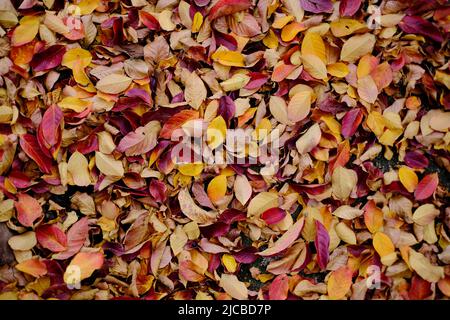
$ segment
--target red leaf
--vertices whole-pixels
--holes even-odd
[[[341,0],[340,2],[339,9],[340,15],[343,16],[351,17],[352,16],[357,12],[361,5],[361,0]]]
[[[18,201],[15,201],[15,207],[17,211],[17,218],[20,223],[24,226],[29,227],[33,226],[33,223],[39,218],[43,216],[43,212],[41,207],[38,201],[34,198],[27,194],[23,193],[20,193],[17,195]]]
[[[411,300],[422,300],[428,297],[432,294],[431,287],[431,283],[423,279],[419,276],[414,275],[412,279],[411,284],[411,286],[409,290],[408,295]]]
[[[275,224],[281,221],[286,215],[286,211],[279,208],[271,208],[262,213],[261,217],[268,225]]]
[[[44,153],[43,153],[35,136],[29,134],[25,134],[20,137],[20,145],[23,151],[32,159],[36,162],[42,172],[47,173],[47,174],[51,172],[52,163],[52,159]]]
[[[30,63],[30,65],[33,69],[36,72],[49,70],[58,66],[59,66],[66,51],[65,45],[53,45],[35,55]]]
[[[328,232],[324,226],[319,221],[315,220],[316,230],[316,234],[314,244],[315,242],[315,246],[317,253],[317,262],[319,266],[321,269],[325,269],[328,263],[329,255],[329,246],[330,240]]]
[[[433,173],[424,177],[419,183],[416,188],[414,193],[416,200],[422,200],[426,199],[432,195],[435,191],[438,185],[439,181],[439,179],[437,173]]]
[[[60,252],[66,250],[67,244],[67,238],[65,234],[59,227],[54,224],[49,225],[45,225],[41,226],[36,229],[36,237],[38,241],[43,247],[48,249],[54,252]]]
[[[77,253],[82,247],[88,236],[89,229],[89,225],[88,218],[84,217],[74,224],[72,226],[67,233],[67,248],[66,250],[54,255],[53,258],[56,259],[61,260],[69,258]]]
[[[354,135],[358,127],[361,123],[363,118],[363,113],[361,109],[358,108],[348,111],[342,120],[342,134],[344,138],[348,138]]]
[[[150,193],[155,199],[155,201],[160,202],[164,202],[167,198],[167,188],[163,181],[156,180],[155,179],[150,182],[150,186],[149,189]]]
[[[170,139],[173,132],[175,130],[179,128],[186,122],[190,120],[198,118],[199,114],[197,111],[193,110],[182,110],[167,120],[167,121],[163,126],[160,132],[160,137],[164,139]]]
[[[61,144],[62,133],[61,128],[61,123],[63,118],[63,114],[60,108],[55,104],[47,109],[44,114],[41,122],[38,129],[38,142],[42,150],[48,150],[51,155],[55,156],[58,151]]]
[[[235,13],[241,11],[248,9],[251,5],[252,4],[250,0],[219,0],[211,9],[209,14],[209,18],[211,21],[217,18]]]
[[[289,284],[289,279],[287,275],[285,274],[281,274],[276,277],[272,282],[269,287],[269,299],[272,300],[286,300],[287,296],[288,296]]]
[[[158,20],[152,15],[149,13],[144,11],[140,11],[139,13],[139,17],[141,21],[145,26],[151,30],[158,30],[160,29],[160,25]]]
[[[443,42],[443,37],[441,33],[437,27],[432,23],[419,16],[410,16],[406,15],[399,24],[399,27],[406,33],[415,34],[419,34],[427,37],[437,42]]]

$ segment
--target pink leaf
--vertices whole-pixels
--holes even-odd
[[[351,17],[352,16],[357,12],[361,5],[361,0],[341,0],[340,2],[339,9],[340,15],[343,16]]]
[[[261,217],[268,225],[275,224],[283,220],[286,215],[286,211],[279,208],[272,208],[267,210],[261,214]]]
[[[406,15],[402,20],[398,26],[406,33],[415,34],[419,34],[427,37],[437,42],[443,42],[443,37],[441,33],[437,27],[432,23],[419,16],[410,16]]]
[[[422,200],[426,199],[432,195],[435,191],[438,185],[439,181],[439,179],[437,173],[433,173],[426,176],[420,181],[415,190],[414,195],[417,201],[418,200]]]
[[[51,172],[52,164],[52,159],[44,153],[43,153],[35,136],[29,134],[25,134],[20,137],[20,145],[23,151],[32,159],[36,162],[42,172],[47,173],[47,174]]]
[[[211,21],[215,19],[241,11],[248,9],[252,4],[251,1],[247,0],[220,0],[216,2],[216,3],[211,9],[209,13],[209,18]]]
[[[287,296],[288,296],[289,286],[289,279],[287,275],[285,274],[281,274],[283,275],[278,275],[272,282],[269,287],[269,299],[272,300],[286,300]]]
[[[17,195],[18,201],[15,202],[15,207],[17,211],[17,218],[20,223],[24,226],[29,227],[33,226],[33,223],[39,218],[43,216],[43,212],[41,207],[38,201],[34,198],[27,194],[23,193],[20,193]]]
[[[167,188],[164,182],[157,180],[153,179],[150,183],[149,189],[150,193],[155,199],[158,202],[164,202],[167,198]]]
[[[329,255],[329,246],[330,240],[328,232],[324,226],[319,221],[315,220],[316,230],[316,232],[315,241],[314,241],[317,253],[317,262],[319,266],[321,269],[325,269],[328,263]]]
[[[67,242],[67,238],[65,234],[59,227],[54,224],[50,225],[45,225],[39,226],[36,230],[36,236],[37,240],[43,247],[52,251],[53,252],[60,252],[66,250]]]
[[[34,55],[30,65],[33,69],[36,72],[49,70],[59,66],[66,51],[65,45],[53,45],[42,51]]]
[[[358,108],[348,111],[342,120],[342,134],[344,138],[348,138],[354,135],[358,127],[361,123],[363,118],[363,113],[361,109]]]
[[[52,156],[57,153],[61,143],[62,134],[61,127],[61,123],[63,118],[63,114],[60,108],[55,104],[47,109],[44,114],[41,122],[38,129],[38,142],[42,149],[43,150],[48,150]]]
[[[288,248],[298,237],[304,225],[304,216],[295,223],[276,241],[273,246],[261,252],[256,253],[262,256],[269,256],[274,255]]]
[[[89,225],[88,218],[84,217],[74,224],[72,226],[67,233],[67,249],[53,256],[54,259],[63,260],[71,257],[77,253],[82,248],[85,241],[88,236],[89,229]]]

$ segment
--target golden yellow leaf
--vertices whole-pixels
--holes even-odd
[[[340,58],[343,61],[350,62],[354,62],[361,57],[366,54],[371,53],[375,44],[376,40],[374,35],[369,33],[365,33],[367,34],[353,36],[346,41],[343,46],[341,51]]]
[[[227,271],[232,273],[236,272],[237,268],[237,263],[235,259],[232,255],[228,254],[224,254],[222,257],[222,262],[225,267]]]
[[[329,74],[336,77],[341,78],[345,77],[349,72],[348,66],[344,63],[342,62],[338,62],[336,63],[330,64],[327,66],[327,70]]]
[[[35,38],[39,30],[40,20],[40,16],[24,16],[20,21],[18,26],[14,29],[11,39],[12,46],[21,46],[30,42]]]
[[[382,264],[389,266],[393,264],[397,258],[394,245],[389,237],[385,234],[381,232],[378,232],[374,234],[373,239],[373,245],[377,253],[380,255]]]
[[[326,53],[325,44],[322,38],[319,33],[313,32],[307,32],[302,42],[301,47],[301,53],[302,57],[307,55],[311,55],[315,56],[321,60],[325,65],[327,62],[327,58]]]
[[[327,69],[325,63],[318,57],[314,55],[308,54],[304,55],[302,55],[302,60],[304,68],[313,78],[321,80],[327,81]]]
[[[305,30],[305,26],[300,23],[296,22],[292,22],[285,26],[283,28],[281,32],[281,39],[285,42],[289,42],[293,40],[299,32]]]
[[[344,37],[353,33],[357,31],[362,31],[367,29],[366,25],[356,20],[352,19],[344,18],[342,18],[331,22],[330,27],[331,31],[335,37]]]
[[[204,166],[203,163],[187,163],[185,164],[180,164],[178,167],[178,169],[183,175],[195,177],[195,176],[199,176],[203,170]]]
[[[200,28],[203,23],[203,18],[202,14],[198,11],[197,11],[194,16],[192,23],[191,31],[194,33],[197,33],[200,29]]]
[[[227,189],[227,180],[226,176],[222,175],[220,175],[213,178],[208,185],[207,189],[207,193],[209,197],[213,203],[216,203],[224,197],[226,193]]]
[[[245,60],[244,56],[240,53],[235,51],[223,50],[218,50],[211,55],[211,58],[215,61],[225,66],[244,67],[245,65]]]
[[[225,121],[222,116],[218,116],[209,123],[207,130],[207,140],[208,144],[211,149],[215,149],[224,143],[226,136],[227,130],[227,126]]]
[[[328,279],[327,286],[328,295],[331,300],[339,300],[344,298],[349,290],[352,284],[352,273],[351,269],[346,266],[342,266],[336,270],[332,271]]]
[[[418,184],[418,178],[415,172],[410,168],[406,166],[402,166],[399,170],[398,173],[400,181],[407,191],[413,193],[416,188]]]

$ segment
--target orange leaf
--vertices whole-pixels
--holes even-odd
[[[41,207],[38,201],[34,198],[27,194],[21,193],[17,195],[18,199],[19,200],[14,203],[17,211],[17,218],[22,225],[27,227],[31,227],[35,221],[39,218],[43,216],[43,212]]]
[[[352,270],[346,266],[342,266],[331,273],[327,285],[328,295],[330,299],[334,300],[338,300],[344,298],[350,288],[352,284]]]
[[[199,115],[198,111],[192,110],[183,110],[173,116],[165,123],[164,124],[160,132],[160,138],[166,139],[170,139],[173,132],[174,131],[179,128],[186,122],[190,120],[195,119],[199,117]]]
[[[65,283],[69,275],[70,277],[69,270],[76,270],[76,274],[79,270],[79,279],[80,281],[87,278],[91,276],[94,271],[101,268],[103,264],[104,260],[103,253],[99,252],[80,252],[73,258],[66,270],[64,277]]]
[[[44,262],[40,260],[38,259],[40,258],[31,258],[31,259],[24,261],[20,263],[15,266],[18,270],[24,273],[29,274],[35,277],[39,277],[45,275],[47,272],[47,268]]]

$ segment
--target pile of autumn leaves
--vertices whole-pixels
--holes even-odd
[[[19,283],[0,281],[0,298],[107,298],[126,296],[154,299],[167,297],[185,299],[278,299],[297,298],[320,299],[366,299],[370,292],[379,298],[404,299],[450,296],[450,244],[446,190],[437,174],[426,169],[434,156],[439,164],[448,162],[450,120],[448,58],[441,48],[448,38],[438,27],[448,9],[436,3],[434,17],[398,3],[383,8],[379,29],[368,29],[366,4],[359,0],[320,0],[252,1],[231,0],[159,1],[155,6],[139,0],[110,3],[100,0],[76,0],[83,29],[69,29],[67,8],[53,11],[55,1],[43,1],[44,9],[26,0],[16,12],[0,7],[0,25],[6,29],[2,39],[9,49],[1,59],[2,84],[0,114],[1,131],[0,138],[0,221],[13,231],[7,242],[17,263],[7,267],[21,271]],[[251,128],[254,145],[245,146],[246,155],[256,151],[259,143],[269,141],[276,128],[281,134],[281,161],[271,168],[244,165],[210,166],[203,163],[175,164],[169,156],[177,130],[191,132],[198,123],[205,132],[205,142],[212,150],[223,143],[230,128]],[[379,156],[388,161],[396,158],[400,163],[382,172],[374,163]],[[369,289],[366,280],[373,275],[373,266],[377,269],[382,290]],[[70,203],[56,203],[52,197],[70,193]],[[93,246],[94,230],[104,238]],[[82,289],[66,288],[82,280]],[[426,107],[427,99],[435,99],[435,106]],[[244,270],[248,270],[253,279],[243,279]],[[130,44],[131,53],[120,46]],[[429,43],[437,50],[432,57]],[[420,63],[431,59],[426,68]],[[0,269],[0,277],[9,269]],[[325,273],[325,279],[314,278]]]

